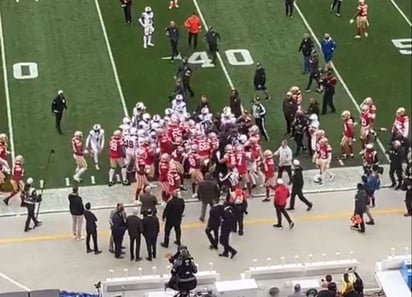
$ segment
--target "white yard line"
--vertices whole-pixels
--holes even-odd
[[[353,95],[345,82],[337,69],[333,63],[332,61],[331,64],[336,76],[340,82],[345,91],[360,115],[361,111],[359,104],[355,99]],[[322,47],[318,38],[309,24],[296,2],[295,1],[294,5],[297,12],[301,18],[304,24],[318,46],[320,48]],[[378,145],[384,154],[388,161],[389,161],[389,157],[385,154],[386,148],[378,138],[377,141]]]
[[[398,5],[395,1],[396,0],[390,0],[391,3],[399,13],[409,26],[410,27],[412,28],[412,23],[411,21]]]
[[[32,290],[18,282],[4,274],[0,272],[0,278],[2,278],[18,287],[23,290],[29,292]]]
[[[123,92],[120,82],[117,69],[109,40],[105,24],[103,18],[100,6],[98,0],[94,0],[95,4],[100,23],[102,31],[104,36],[105,42],[109,57],[113,72],[118,91],[121,103],[123,109],[124,115],[128,117],[129,113],[127,107]]]
[[[234,85],[230,76],[225,65],[221,56],[219,52],[217,53],[217,57],[221,66],[222,70],[231,89],[234,89]],[[202,13],[199,5],[197,1],[198,0],[193,0],[193,3],[202,22],[203,26],[205,29],[206,30],[209,28],[204,17]]]
[[[2,19],[1,12],[0,14],[0,39],[1,55],[3,72],[4,86],[6,103],[6,107],[8,124],[8,128],[9,132],[8,135],[10,146],[10,150],[12,162],[14,162],[15,156],[15,152],[14,137],[12,121],[11,103],[10,98],[8,82],[8,75],[6,59],[5,46],[3,30]]]

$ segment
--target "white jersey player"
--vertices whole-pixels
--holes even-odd
[[[145,135],[148,136],[150,132],[151,126],[151,115],[149,113],[145,113],[144,115],[143,113],[142,119],[138,124],[138,129],[141,130],[145,131]]]
[[[104,147],[105,140],[104,131],[99,124],[95,124],[92,130],[90,130],[89,134],[86,140],[86,149],[90,152],[93,157],[95,165],[96,170],[100,170],[98,158]]]
[[[133,112],[132,121],[132,125],[133,127],[137,127],[140,120],[141,122],[143,114],[146,112],[146,106],[141,102],[137,102],[135,107],[133,109],[132,114]]]
[[[181,94],[178,94],[172,102],[172,107],[173,113],[177,115],[182,122],[187,112],[187,110],[186,103],[184,102],[183,97]]]
[[[122,133],[123,138],[124,137],[129,134],[130,128],[132,127],[131,122],[131,121],[128,117],[124,117],[122,123],[119,127]]]
[[[154,28],[154,14],[151,8],[152,7],[147,6],[139,19],[139,22],[143,28],[144,33],[143,40],[143,47],[147,49],[147,46],[153,47],[155,45],[151,42],[152,40],[152,35],[155,29]]]
[[[138,143],[138,131],[135,127],[130,129],[130,134],[125,137],[124,141],[126,149],[126,157],[125,162],[126,160],[126,166],[130,167],[129,166],[134,164],[135,156]]]
[[[221,122],[222,126],[229,125],[234,125],[236,122],[236,118],[231,112],[231,108],[229,107],[224,107],[221,119]]]

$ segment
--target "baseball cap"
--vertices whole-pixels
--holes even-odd
[[[301,285],[297,283],[298,284],[295,284],[294,288],[296,291],[301,289]]]

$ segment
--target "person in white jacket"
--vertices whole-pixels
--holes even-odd
[[[289,183],[288,184],[290,185],[292,181],[292,166],[293,154],[291,149],[288,145],[288,144],[287,140],[283,140],[280,147],[279,146],[278,150],[273,154],[279,158],[278,178],[282,178],[283,172],[286,171],[288,175],[289,179]]]

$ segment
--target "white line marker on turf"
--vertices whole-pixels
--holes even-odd
[[[111,48],[107,32],[98,0],[94,0],[101,27],[105,41],[106,46],[108,53],[114,76],[117,87],[121,102],[123,110],[124,115],[128,117],[130,115],[129,114],[126,103],[118,74],[117,69],[114,58]]]
[[[7,66],[6,59],[5,47],[3,29],[1,12],[0,14],[0,39],[1,55],[3,72],[4,86],[6,103],[6,107],[8,124],[10,148],[12,162],[14,162],[15,156],[15,152],[14,137],[12,119],[11,104],[9,91],[8,80]]]
[[[69,177],[66,177],[65,179],[65,183],[66,187],[70,186],[70,181]]]
[[[95,177],[94,176],[90,176],[91,180],[91,184],[94,184],[92,185],[96,184]]]
[[[332,61],[331,64],[336,76],[341,83],[345,91],[355,107],[359,114],[361,113],[361,110],[359,105],[340,74],[333,63]],[[309,32],[312,36],[316,43],[319,48],[321,48],[321,45],[318,38],[309,24],[302,12],[296,3],[294,3],[295,8]],[[377,139],[377,143],[387,159],[389,162],[389,158],[385,153],[386,149],[385,148],[380,140],[381,139]]]
[[[221,56],[219,52],[217,53],[217,57],[221,66],[222,70],[231,89],[234,89],[234,85],[229,74]],[[205,29],[206,30],[209,28],[202,13],[199,5],[197,1],[198,0],[192,0],[195,7]]]
[[[406,22],[409,26],[410,27],[412,27],[412,23],[411,21],[402,10],[394,0],[390,0],[390,1],[395,8]]]

